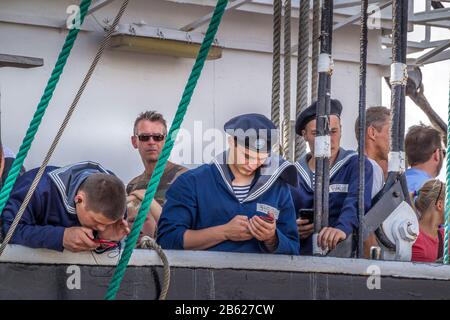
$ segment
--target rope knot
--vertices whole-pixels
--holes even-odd
[[[148,236],[143,236],[140,241],[139,246],[140,248],[145,249],[154,249],[159,246],[154,239]]]

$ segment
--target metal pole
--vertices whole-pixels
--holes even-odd
[[[368,17],[368,0],[362,0],[361,5],[361,19],[360,24],[361,28],[360,45],[360,68],[359,91],[359,140],[358,145],[359,167],[359,183],[358,206],[359,225],[358,234],[358,257],[363,259],[364,253],[363,222],[365,211],[365,151],[366,117],[366,90],[367,68],[367,56],[368,34],[368,29],[367,25]]]
[[[400,0],[394,0],[392,5],[393,13],[392,59],[390,82],[391,84],[391,112],[392,116],[391,139],[391,150],[389,154],[388,177],[386,184],[389,186],[395,182],[399,174],[403,173],[405,169],[404,138],[405,128],[405,99],[407,79],[408,79],[407,72],[406,58],[407,50],[407,41],[408,5],[408,1]]]
[[[401,36],[400,40],[401,48],[401,60],[407,68],[406,62],[407,50],[408,44],[407,46],[408,23],[409,10],[408,5],[409,1],[402,1],[403,5],[401,9],[402,13],[402,20],[400,25],[401,29]],[[405,138],[405,119],[406,113],[405,109],[406,99],[407,71],[406,73],[406,77],[405,83],[402,87],[400,98],[399,117],[399,150],[404,153],[405,148],[404,144]],[[401,173],[406,169],[404,167]]]
[[[332,50],[333,14],[333,0],[324,0],[322,9],[321,30],[321,40],[320,54],[318,64],[319,79],[318,94],[318,99],[316,115],[316,133],[314,154],[315,156],[315,199],[314,203],[315,215],[315,219],[313,241],[313,253],[320,255],[326,254],[317,246],[317,236],[321,229],[328,226],[329,206],[329,170],[331,151],[329,129],[330,100],[331,88],[332,60],[331,56]]]

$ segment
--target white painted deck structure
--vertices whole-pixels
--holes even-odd
[[[134,151],[130,143],[133,122],[138,113],[147,109],[159,110],[171,122],[194,59],[108,50],[104,55],[51,162],[57,166],[88,159],[99,162],[116,173],[126,182],[143,170],[138,153]],[[222,128],[226,120],[240,113],[257,112],[270,116],[272,55],[272,6],[269,0],[254,0],[226,13],[217,36],[219,44],[224,47],[222,59],[207,61],[182,127],[192,132],[194,141],[201,141],[202,132],[210,128]],[[66,35],[65,24],[67,7],[79,2],[72,0],[1,0],[0,5],[0,53],[44,58],[44,67],[30,69],[0,68],[0,79],[2,138],[4,144],[17,151],[48,79]],[[28,169],[39,166],[88,68],[103,35],[102,25],[106,19],[112,20],[121,4],[121,0],[111,1],[93,1],[93,6],[104,3],[108,5],[88,16],[55,93],[25,164]],[[343,148],[356,148],[353,125],[357,114],[359,58],[359,25],[350,23],[335,32],[333,49],[335,62],[332,86],[333,97],[343,101]],[[144,24],[151,26],[178,29],[211,12],[215,1],[209,0],[132,0],[121,22]],[[367,105],[381,105],[382,78],[390,61],[390,50],[382,47],[382,29],[370,30]],[[336,0],[335,22],[340,23],[359,12],[358,1]],[[292,118],[294,117],[295,101],[296,55],[292,59]],[[297,39],[298,1],[294,1],[292,33],[294,45]],[[211,157],[193,157],[188,165],[211,161]],[[194,121],[200,121],[202,129],[194,133]],[[383,11],[383,18],[389,18],[390,7]],[[390,27],[389,20],[382,20],[382,27]],[[207,26],[201,26],[196,32],[205,32]],[[191,145],[186,139],[184,146]]]

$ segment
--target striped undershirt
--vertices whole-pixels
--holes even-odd
[[[244,200],[247,196],[250,190],[251,185],[246,185],[248,186],[232,186],[234,192],[236,197],[240,202]]]

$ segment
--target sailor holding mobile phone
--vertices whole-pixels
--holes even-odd
[[[94,250],[103,245],[112,246],[112,241],[120,241],[131,231],[124,217],[126,208],[125,197],[125,188],[121,180],[98,163],[85,161],[63,167],[47,166],[45,171],[11,239],[11,243],[18,244],[34,248],[45,248],[60,251],[66,249],[73,252],[88,251]],[[37,168],[26,173],[18,179],[3,212],[3,234],[7,233],[38,171]]]
[[[294,166],[271,152],[278,139],[275,125],[262,114],[244,114],[229,120],[223,128],[229,135],[229,149],[220,155],[211,163],[189,171],[179,176],[166,193],[166,201],[159,221],[157,241],[163,248],[172,249],[204,250],[257,253],[299,254],[299,240],[296,228],[294,207],[288,185],[297,186],[297,174]]]
[[[329,119],[330,142],[331,148],[330,167],[329,210],[329,226],[322,228],[317,238],[317,244],[324,250],[333,250],[340,241],[344,240],[358,228],[358,180],[359,170],[357,152],[346,150],[340,147],[341,131],[341,120],[342,104],[337,100],[331,98],[331,107]],[[299,186],[291,189],[293,199],[297,211],[301,209],[314,207],[314,183],[315,159],[314,155],[316,131],[316,108],[317,102],[315,102],[299,114],[296,123],[296,133],[304,138],[312,151],[304,156],[295,163],[298,172]],[[301,254],[312,255],[312,235],[314,231],[314,225],[306,220],[298,218],[297,222],[301,243]],[[371,163],[366,159],[365,186],[365,208],[367,212],[371,205],[371,196],[373,172]]]

